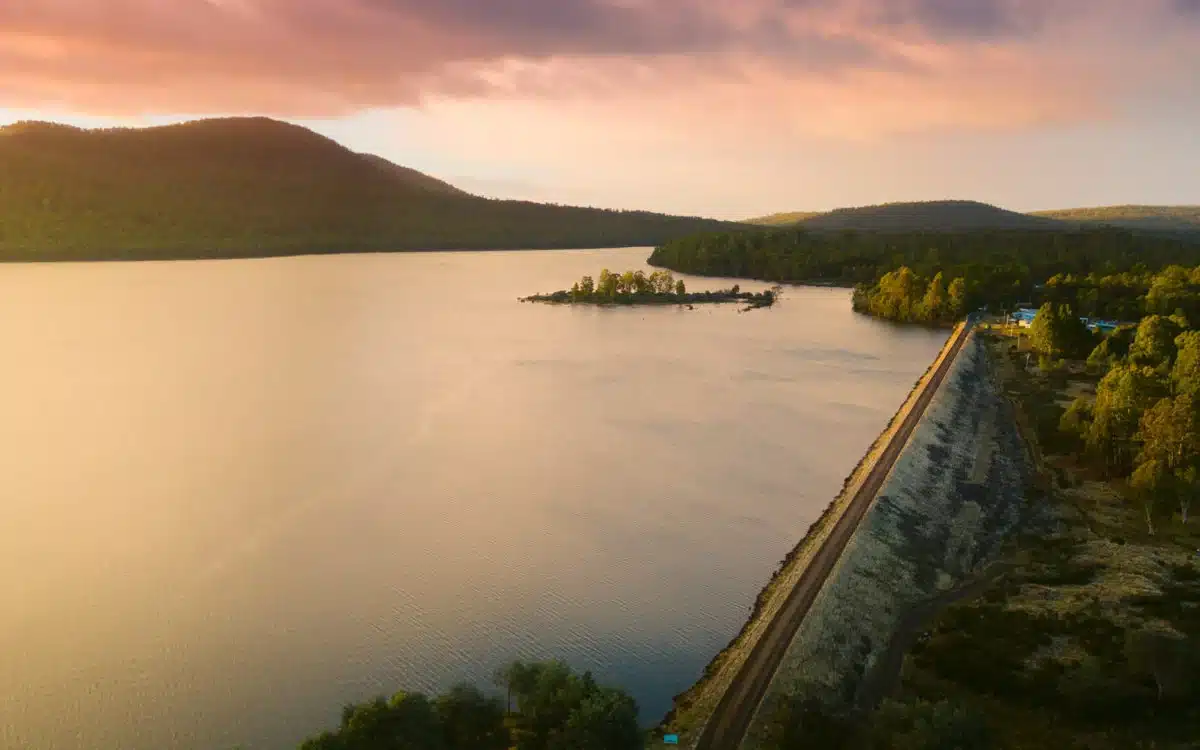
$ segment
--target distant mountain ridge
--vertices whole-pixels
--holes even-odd
[[[817,215],[803,221],[804,227],[817,230],[839,230],[854,229],[903,232],[916,231],[964,231],[988,229],[1015,229],[1048,230],[1063,228],[1063,224],[1052,219],[1030,216],[976,201],[956,200],[907,202],[852,208],[844,208]]]
[[[750,219],[748,223],[765,226],[788,226],[797,225],[816,230],[911,231],[960,231],[978,229],[1015,229],[1050,230],[1092,225],[1107,225],[1159,233],[1185,233],[1200,232],[1200,206],[1168,206],[1130,205],[1018,213],[975,201],[945,200],[936,201],[895,203],[837,209],[829,212],[793,212],[776,214]]]
[[[1033,215],[1073,222],[1110,225],[1152,231],[1181,232],[1191,232],[1200,231],[1200,205],[1157,206],[1153,205],[1119,205],[1115,206],[1070,209],[1034,212]]]
[[[78,260],[247,257],[293,254],[428,249],[502,249],[606,247],[654,245],[697,232],[737,230],[747,225],[704,218],[486,199],[469,194],[445,182],[378,157],[356,153],[306,128],[266,118],[221,118],[150,128],[85,129],[50,123],[26,122],[0,128],[0,260]]]
[[[791,212],[783,212],[757,217],[747,220],[747,223],[756,225],[767,226],[789,226],[812,218],[820,215],[824,212],[797,211]]]
[[[963,200],[944,200],[942,201],[900,202],[858,207],[848,207],[817,213],[777,214],[750,221],[765,225],[800,225],[808,229],[823,231],[854,230],[892,232],[931,231],[967,231],[989,229],[1015,229],[1048,230],[1065,228],[1066,224],[1044,217],[1037,217],[1010,211],[982,202]],[[802,217],[797,221],[786,221],[792,214]]]

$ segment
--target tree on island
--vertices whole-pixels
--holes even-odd
[[[602,269],[596,281],[585,275],[568,290],[525,297],[520,301],[535,302],[607,305],[615,304],[666,305],[735,302],[748,302],[747,309],[771,306],[776,301],[777,293],[774,289],[758,292],[743,292],[738,284],[729,289],[688,293],[684,280],[675,278],[669,271],[657,270],[647,274],[640,270],[629,270],[617,275],[607,269]]]

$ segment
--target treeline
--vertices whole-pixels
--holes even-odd
[[[985,305],[1005,306],[1035,299],[1040,286],[1050,277],[1067,273],[1076,278],[1102,277],[1128,273],[1141,276],[1174,264],[1194,264],[1200,257],[1200,245],[1181,239],[1138,235],[1126,229],[1102,228],[1059,231],[991,230],[951,233],[928,232],[886,233],[855,232],[821,233],[798,228],[694,235],[657,246],[649,261],[652,265],[690,274],[752,278],[770,281],[836,283],[848,286],[863,285],[868,293],[885,275],[906,266],[915,277],[931,281],[940,272],[947,284],[962,278],[966,310]]]
[[[947,285],[941,271],[927,282],[907,267],[902,267],[896,271],[885,273],[878,283],[872,286],[861,285],[855,288],[852,305],[855,310],[885,319],[901,322],[918,322],[934,324],[945,324],[954,322],[963,316],[967,309],[966,285],[963,278],[955,278]]]
[[[356,153],[301,127],[265,119],[206,120],[163,128],[92,131],[36,123],[0,129],[0,260],[76,260],[234,257],[420,249],[466,249],[600,247],[652,245],[692,233],[740,226],[715,220],[488,199],[458,193],[432,178]]]
[[[470,684],[461,684],[432,699],[418,692],[401,692],[344,708],[339,727],[306,740],[299,750],[641,750],[643,744],[635,700],[619,689],[598,685],[589,672],[578,675],[560,661],[536,663],[517,662],[496,671],[496,685],[504,690],[504,698],[488,696]]]
[[[615,274],[606,269],[602,269],[597,281],[587,274],[573,285],[569,293],[572,300],[581,300],[593,297],[598,297],[612,300],[625,295],[644,295],[649,294],[682,296],[686,294],[686,283],[681,279],[676,281],[670,271],[654,271],[648,275],[640,270],[628,270],[620,274]]]
[[[1149,314],[1171,314],[1179,312],[1187,317],[1194,326],[1200,325],[1200,267],[1190,269],[1179,265],[1172,265],[1163,269],[1131,271],[1109,275],[1060,273],[1049,278],[1039,292],[1040,298],[1058,305],[1068,304],[1080,315],[1085,317],[1132,321]]]

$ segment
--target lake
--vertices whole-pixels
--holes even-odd
[[[830,500],[941,347],[946,333],[896,327],[853,315],[847,289],[789,288],[776,308],[740,313],[736,307],[601,309],[519,304],[517,296],[565,288],[584,273],[645,267],[646,249],[592,251],[398,254],[178,263],[0,266],[0,513],[0,747],[45,750],[282,750],[337,722],[342,704],[403,688],[436,692],[461,679],[486,683],[494,667],[510,660],[557,657],[634,693],[647,723],[656,721],[740,628],[761,586]],[[692,291],[728,285],[719,280],[684,277]]]

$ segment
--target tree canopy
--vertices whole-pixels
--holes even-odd
[[[496,683],[505,689],[509,701],[515,700],[516,711],[509,714],[503,698],[486,696],[475,686],[460,684],[432,700],[420,693],[400,692],[388,699],[381,697],[344,708],[339,728],[311,737],[300,746],[300,750],[516,750],[641,750],[642,740],[636,702],[620,689],[598,685],[589,672],[578,675],[560,661],[534,663],[516,662],[497,670]]]

